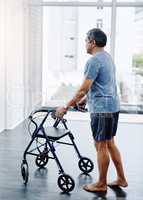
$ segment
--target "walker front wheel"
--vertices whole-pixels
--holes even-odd
[[[75,183],[72,177],[66,174],[63,174],[59,176],[58,181],[58,185],[63,192],[67,193],[71,192],[74,188],[75,187]]]

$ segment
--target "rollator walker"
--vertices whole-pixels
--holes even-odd
[[[50,107],[42,107],[32,112],[29,117],[29,128],[31,125],[35,127],[32,131],[29,129],[31,135],[31,139],[23,154],[23,160],[21,166],[21,172],[24,183],[26,185],[28,181],[29,175],[29,169],[27,159],[27,155],[32,155],[36,157],[35,159],[35,163],[39,168],[45,167],[49,160],[50,159],[54,159],[58,167],[59,171],[59,176],[57,182],[58,185],[61,190],[66,193],[70,192],[74,189],[75,185],[74,179],[69,175],[65,173],[64,169],[59,160],[56,153],[56,149],[55,144],[60,144],[73,146],[78,157],[78,164],[79,168],[83,173],[87,174],[91,172],[93,170],[94,166],[92,161],[88,158],[81,155],[76,144],[74,140],[74,137],[70,130],[68,129],[67,124],[67,120],[64,118],[60,119],[60,118],[55,117],[55,110],[57,109]],[[61,141],[63,137],[68,137],[70,142]],[[48,120],[50,121],[50,125],[46,126],[45,126]],[[39,116],[39,114],[43,115],[42,120]],[[34,149],[33,147],[34,143],[36,143],[36,147]]]

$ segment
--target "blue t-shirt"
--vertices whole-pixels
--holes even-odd
[[[98,52],[87,61],[84,72],[85,79],[89,79],[93,80],[93,83],[87,95],[87,100],[89,108],[89,112],[92,113],[100,113],[115,112],[119,111],[120,107],[119,102],[119,98],[117,92],[116,80],[115,73],[115,66],[110,55],[105,51],[101,51],[103,52]]]

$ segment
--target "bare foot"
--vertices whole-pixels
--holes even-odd
[[[94,184],[88,184],[83,186],[83,189],[89,192],[106,192],[107,190],[107,185],[104,184],[104,185],[100,183],[96,183]]]
[[[117,186],[126,187],[128,186],[128,184],[126,180],[117,180],[115,181],[114,181],[110,183],[108,183],[108,186],[111,187]]]

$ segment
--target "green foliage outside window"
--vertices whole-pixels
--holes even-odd
[[[143,69],[143,54],[137,54],[133,56],[133,67],[134,67],[138,68]]]

